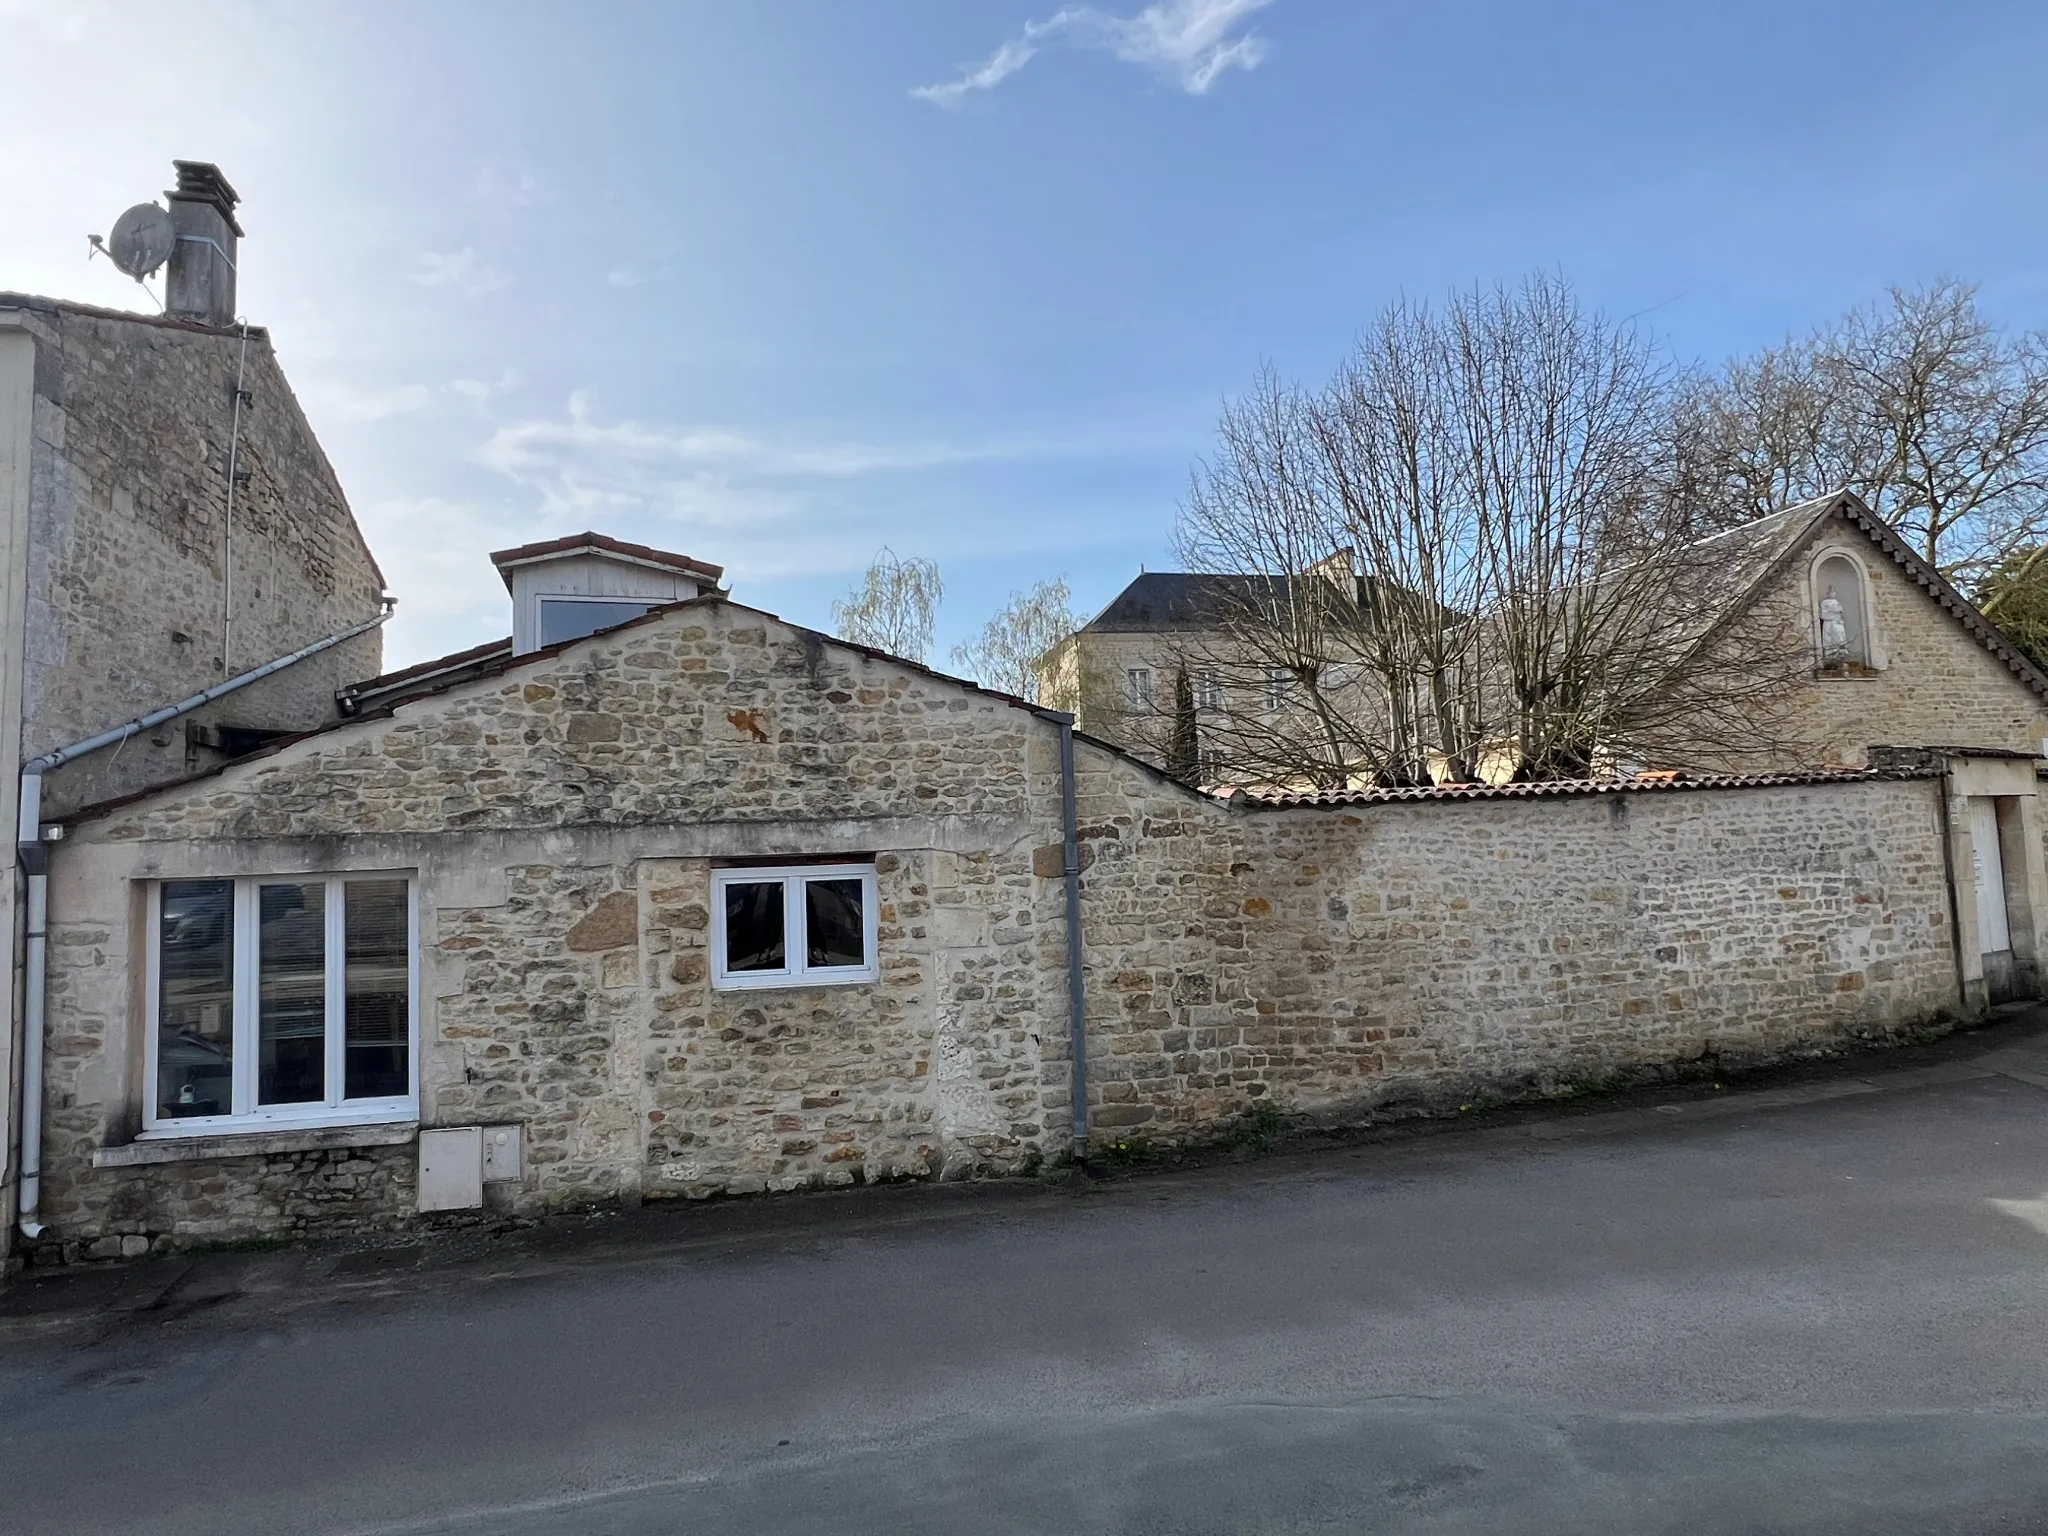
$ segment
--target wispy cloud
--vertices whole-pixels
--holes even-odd
[[[629,262],[606,273],[606,281],[610,286],[629,289],[647,285],[658,281],[669,274],[672,269],[670,265],[641,262]]]
[[[409,280],[420,286],[433,289],[451,289],[466,297],[473,298],[505,288],[510,282],[509,276],[468,248],[452,252],[421,252],[416,256],[414,270],[408,274]]]
[[[481,167],[476,178],[476,196],[483,202],[504,208],[531,208],[554,202],[557,195],[553,186],[533,169],[505,161],[492,161]]]
[[[459,402],[459,409],[469,414],[481,414],[490,401],[514,389],[521,381],[516,372],[508,369],[495,381],[461,378],[439,385],[412,383],[380,388],[363,388],[335,378],[313,381],[302,392],[310,409],[320,418],[369,423],[422,414]]]
[[[1024,443],[968,446],[931,442],[888,445],[854,441],[774,441],[717,425],[684,426],[598,419],[588,395],[572,395],[563,416],[502,424],[480,445],[478,459],[528,493],[531,519],[557,533],[589,527],[686,547],[695,543],[707,558],[760,575],[841,570],[871,554],[875,530],[833,512],[844,504],[847,486],[864,477],[1031,456],[1061,449]]]
[[[1027,22],[1020,36],[1003,43],[986,61],[948,83],[914,88],[910,94],[942,106],[957,107],[973,92],[989,90],[1023,68],[1043,49],[1064,46],[1101,51],[1151,70],[1190,94],[1205,95],[1228,68],[1252,69],[1268,55],[1267,42],[1244,28],[1246,20],[1273,0],[1157,0],[1131,17],[1118,17],[1088,5],[1067,6],[1046,20]]]

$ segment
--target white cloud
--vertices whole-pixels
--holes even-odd
[[[496,381],[460,378],[438,385],[412,383],[383,388],[360,388],[335,378],[317,378],[301,392],[311,414],[320,419],[372,423],[403,416],[420,415],[458,401],[466,414],[481,414],[488,403],[516,387],[521,381],[517,373],[507,368]]]
[[[509,286],[510,279],[504,272],[477,256],[472,249],[464,248],[458,251],[443,253],[424,251],[417,254],[414,271],[407,275],[410,281],[422,287],[453,289],[465,297],[474,298]]]
[[[837,571],[855,567],[872,553],[877,530],[845,515],[844,487],[864,477],[1062,451],[1038,445],[958,446],[940,443],[885,445],[848,441],[772,442],[721,426],[678,426],[597,419],[586,395],[571,396],[564,417],[513,422],[497,428],[477,451],[480,461],[526,491],[540,538],[590,528],[693,553],[757,577]]]
[[[621,288],[635,288],[655,282],[668,275],[671,270],[671,265],[631,262],[607,272],[606,280],[609,285]]]
[[[1059,45],[1102,51],[1154,71],[1190,94],[1206,94],[1225,70],[1234,67],[1250,70],[1263,60],[1269,48],[1263,39],[1241,29],[1243,23],[1273,0],[1156,0],[1132,17],[1117,17],[1089,5],[1067,6],[1045,21],[1027,22],[1020,37],[1005,42],[990,58],[955,81],[912,89],[911,95],[944,106],[959,106],[970,93],[990,89],[1023,68],[1043,48]]]
[[[557,195],[552,185],[533,169],[504,161],[492,161],[481,168],[476,177],[476,196],[483,202],[506,208],[531,208],[553,202]]]

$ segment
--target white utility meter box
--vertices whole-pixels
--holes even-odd
[[[482,1205],[484,1147],[481,1127],[423,1131],[419,1133],[418,1211],[423,1211],[475,1209]]]

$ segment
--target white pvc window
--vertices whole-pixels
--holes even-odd
[[[812,986],[869,982],[878,977],[876,872],[870,863],[719,870],[713,873],[713,983],[720,989]]]
[[[392,873],[160,881],[149,889],[145,1134],[169,1135],[302,1125],[371,1123],[415,1118],[417,1106],[417,902],[411,875]]]
[[[1196,708],[1205,711],[1220,711],[1223,707],[1223,687],[1215,670],[1202,670],[1195,673],[1193,691]]]
[[[1152,670],[1145,668],[1130,668],[1126,674],[1128,699],[1132,705],[1140,707],[1150,706],[1154,700]]]
[[[586,637],[638,618],[660,603],[656,601],[544,597],[539,598],[539,646],[544,647]]]

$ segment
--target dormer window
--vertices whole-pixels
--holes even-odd
[[[628,622],[659,606],[722,593],[718,585],[723,569],[686,556],[617,540],[594,532],[493,553],[492,557],[512,597],[514,655],[577,640]]]
[[[539,596],[539,646],[544,647],[588,636],[639,617],[655,605],[645,602],[546,596]]]
[[[1840,553],[1824,557],[1813,569],[1816,631],[1820,664],[1823,669],[1845,670],[1865,669],[1873,666],[1863,570],[1855,561]]]

